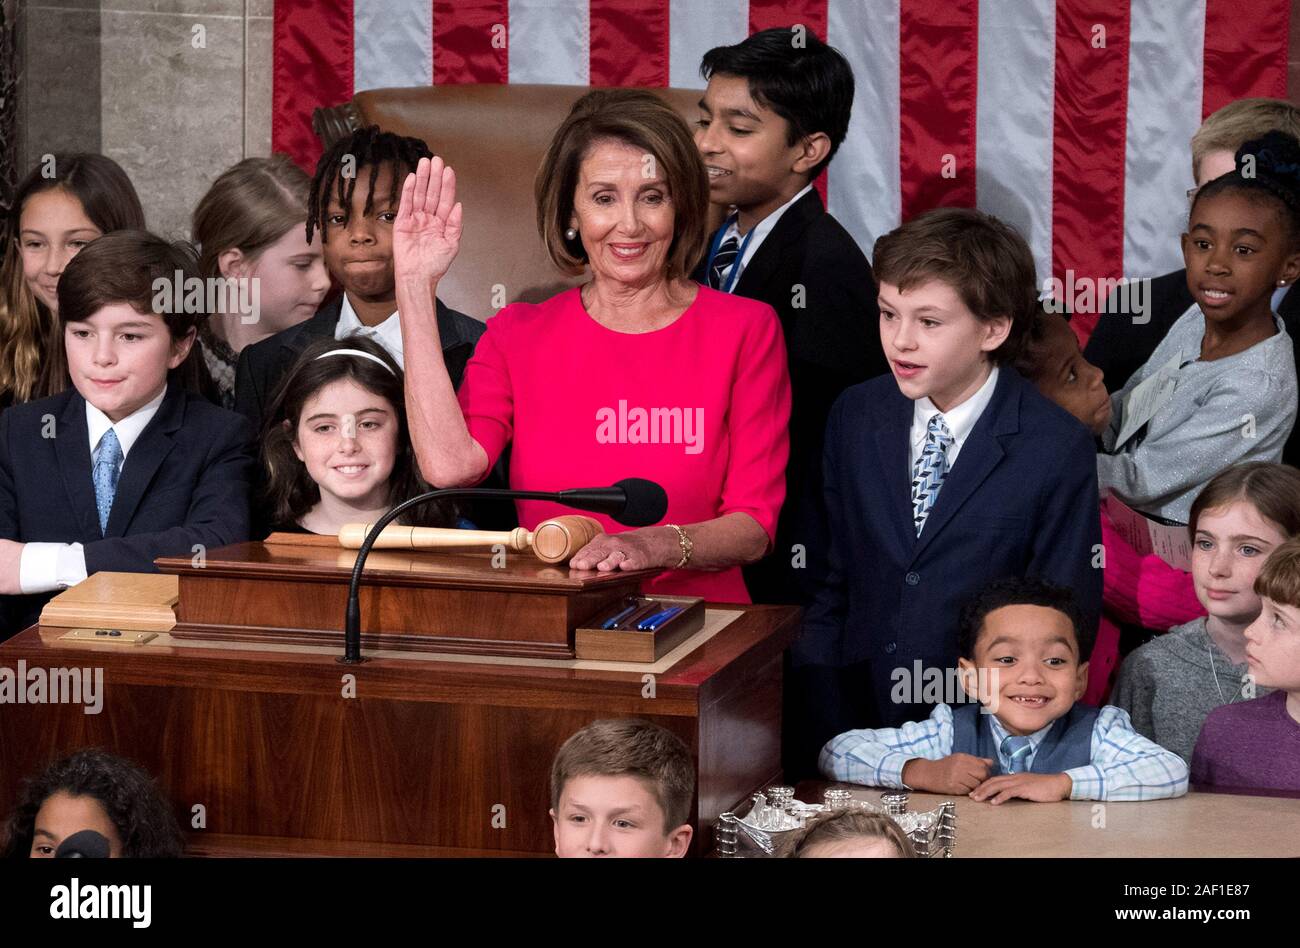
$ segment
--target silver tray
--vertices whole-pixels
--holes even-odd
[[[956,821],[955,804],[949,800],[929,811],[912,811],[907,808],[908,794],[891,791],[883,793],[879,804],[853,797],[848,791],[837,788],[827,789],[822,803],[807,803],[794,799],[789,788],[774,787],[763,793],[757,793],[739,809],[721,814],[715,825],[716,855],[721,858],[760,858],[789,856],[802,836],[806,820],[822,812],[855,808],[888,816],[896,822],[911,842],[918,857],[952,857],[956,842]]]

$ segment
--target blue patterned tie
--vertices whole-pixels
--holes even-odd
[[[920,535],[930,512],[934,505],[948,471],[947,448],[954,440],[942,415],[936,412],[929,421],[925,443],[915,465],[911,482],[912,500],[916,533]]]
[[[739,250],[739,236],[735,234],[724,241],[713,258],[712,266],[708,275],[710,288],[721,289],[723,285],[723,276],[727,269],[735,263]]]
[[[99,441],[98,456],[94,463],[92,474],[101,533],[105,533],[119,478],[119,470],[123,456],[119,442],[114,430],[110,427]]]
[[[1008,760],[1008,774],[1025,773],[1028,769],[1027,761],[1032,750],[1031,740],[1025,736],[1009,735],[1002,740],[1000,747],[1003,754]]]

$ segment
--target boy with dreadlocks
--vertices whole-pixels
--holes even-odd
[[[421,139],[399,136],[370,125],[335,143],[318,162],[309,197],[306,237],[309,243],[317,230],[321,233],[325,263],[333,279],[344,291],[327,303],[310,319],[245,348],[240,354],[236,382],[236,409],[249,418],[260,431],[279,382],[306,346],[322,337],[340,339],[356,334],[370,336],[390,353],[399,365],[403,364],[402,341],[396,303],[391,236],[402,183],[421,157],[433,157]],[[453,384],[457,385],[485,325],[437,302],[437,318],[444,356]]]

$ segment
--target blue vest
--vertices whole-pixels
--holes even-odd
[[[1100,709],[1075,703],[1069,711],[1055,722],[1038,746],[1029,772],[1040,774],[1060,773],[1072,768],[1086,766],[1091,763],[1091,747],[1093,728]],[[994,760],[992,777],[1003,773],[988,714],[981,713],[982,705],[973,702],[953,707],[953,722],[954,732],[952,752],[969,754]]]

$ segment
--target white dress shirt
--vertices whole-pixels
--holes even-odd
[[[930,419],[936,414],[942,415],[954,440],[946,449],[949,471],[954,466],[959,452],[991,399],[995,389],[999,370],[995,364],[983,385],[967,400],[945,412],[941,412],[927,396],[914,401],[914,412],[910,435],[909,478],[924,447]]]
[[[340,340],[356,335],[367,336],[380,345],[392,356],[399,366],[404,368],[401,328],[398,314],[395,310],[390,316],[377,326],[371,327],[362,323],[353,308],[345,292],[342,301],[339,319],[336,325],[335,339]]]
[[[20,557],[20,588],[24,594],[47,592],[75,585],[87,577],[82,543],[30,542],[25,544]],[[122,454],[118,475],[123,470],[131,448],[156,414],[168,390],[164,389],[148,403],[116,423],[89,402],[85,402],[89,444],[92,464],[85,477],[91,478],[103,435],[111,428],[116,434]]]
[[[742,257],[725,270],[722,275],[722,286],[730,285],[733,292],[747,266],[768,234],[774,229],[781,216],[795,203],[811,190],[813,186],[811,182],[785,203],[754,225],[751,232],[752,236],[745,245],[745,251]],[[740,234],[737,215],[733,214],[718,246],[734,235],[740,240],[744,242],[745,236]],[[741,268],[735,280],[730,280],[731,271],[737,266]]]

